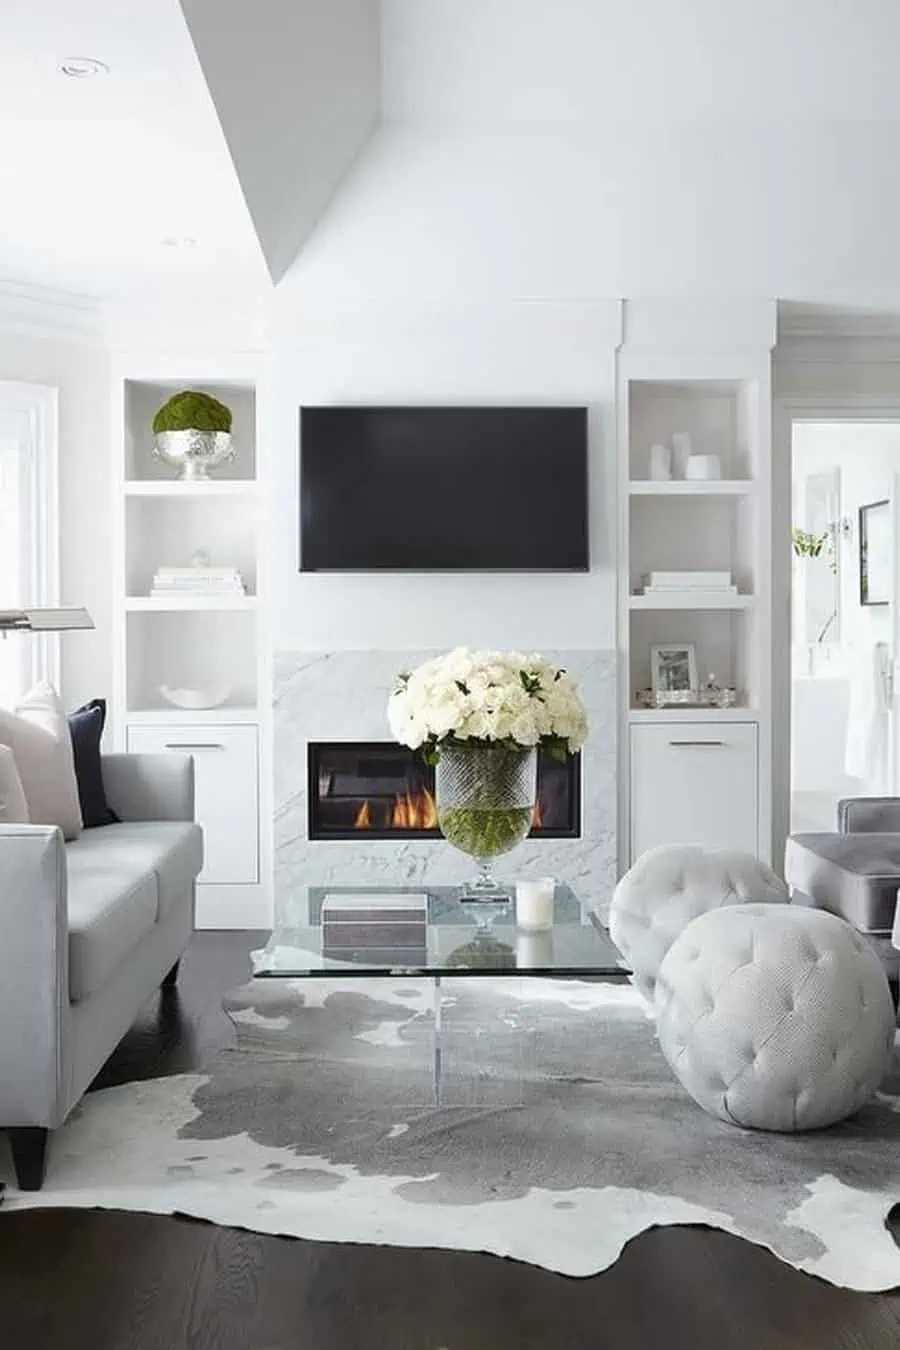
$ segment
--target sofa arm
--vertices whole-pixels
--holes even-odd
[[[66,1037],[69,999],[66,861],[62,832],[52,826],[0,824],[0,1128],[20,1126],[56,1127],[64,1118],[68,1103]]]
[[[190,755],[161,753],[157,754],[110,754],[102,757],[103,781],[109,805],[122,821],[193,821],[195,817],[194,806],[194,762]]]
[[[900,797],[856,797],[843,799],[838,802],[838,829],[840,833],[900,833]]]

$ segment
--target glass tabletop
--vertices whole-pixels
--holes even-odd
[[[431,886],[300,887],[280,903],[277,923],[266,946],[253,954],[254,975],[269,978],[424,974],[445,977],[472,975],[599,976],[624,978],[631,972],[590,907],[567,885],[559,883],[555,892],[552,928],[536,932],[516,927],[514,904],[464,903],[459,888]]]

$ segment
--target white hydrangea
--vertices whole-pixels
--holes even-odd
[[[400,676],[388,703],[388,719],[395,739],[411,748],[436,747],[446,740],[502,741],[528,747],[547,741],[556,742],[571,754],[582,747],[588,735],[587,717],[576,680],[536,653],[481,651],[458,648],[448,654],[425,661],[411,673]]]

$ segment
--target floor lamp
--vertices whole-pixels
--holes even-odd
[[[0,610],[0,636],[5,637],[10,632],[39,632],[66,631],[78,629],[92,629],[96,626],[86,609],[79,607],[43,607],[15,610]]]

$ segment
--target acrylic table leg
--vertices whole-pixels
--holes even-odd
[[[441,1058],[442,1054],[441,1039],[441,975],[435,975],[433,990],[433,1086],[434,1102],[436,1106],[441,1106],[441,1073],[442,1067]]]

